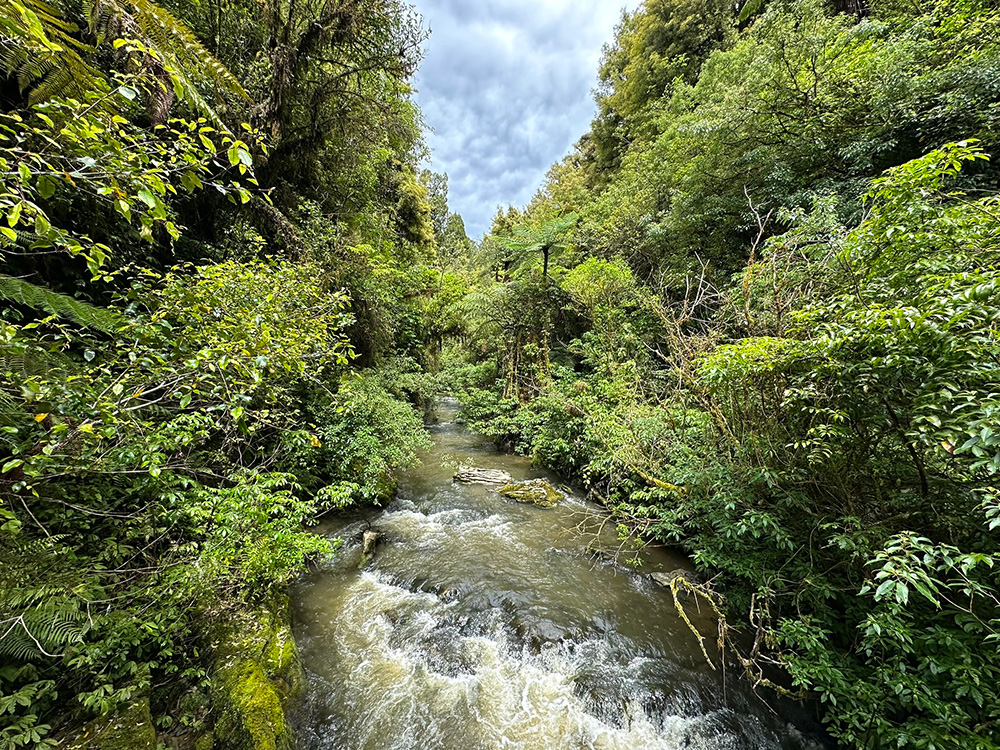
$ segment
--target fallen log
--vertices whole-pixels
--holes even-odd
[[[463,483],[470,483],[493,484],[505,485],[510,483],[514,480],[509,473],[501,470],[477,468],[473,467],[460,467],[453,477],[453,481]]]

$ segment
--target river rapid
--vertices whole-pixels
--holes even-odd
[[[298,723],[299,750],[434,750],[565,749],[818,750],[825,746],[794,706],[769,704],[749,690],[735,668],[713,670],[706,662],[695,638],[678,616],[671,596],[643,573],[690,566],[685,560],[662,550],[643,551],[641,573],[614,559],[619,539],[603,511],[570,491],[557,507],[546,509],[510,502],[489,486],[454,484],[451,478],[459,464],[505,470],[518,479],[547,476],[520,457],[498,452],[489,441],[456,425],[457,403],[445,400],[438,405],[435,422],[429,426],[435,444],[401,480],[396,498],[387,508],[327,522],[318,531],[345,541],[341,552],[293,590],[293,618],[310,688]],[[371,526],[386,535],[372,563],[358,571],[361,533]],[[713,641],[711,616],[691,602],[691,619]]]

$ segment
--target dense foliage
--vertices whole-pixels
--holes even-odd
[[[757,684],[817,699],[832,736],[849,748],[1000,748],[1000,340],[1000,184],[995,160],[1000,107],[1000,10],[978,0],[749,2],[741,9],[709,0],[649,0],[624,18],[601,64],[597,119],[527,207],[498,211],[491,233],[476,246],[448,205],[448,177],[417,169],[424,152],[408,81],[420,60],[421,20],[400,0],[312,0],[297,3],[8,0],[0,3],[0,586],[0,748],[53,747],[89,721],[147,696],[163,736],[185,742],[214,721],[208,689],[212,626],[277,593],[330,544],[304,528],[325,511],[384,499],[424,438],[416,408],[435,386],[461,394],[472,425],[587,485],[636,537],[684,547],[726,598],[731,617],[757,631],[739,656]]]
[[[414,406],[428,384],[419,374],[447,326],[435,312],[440,289],[457,281],[436,263],[437,232],[451,256],[470,248],[460,218],[439,205],[446,227],[432,224],[432,205],[415,166],[423,156],[418,115],[407,83],[420,57],[422,26],[407,4],[393,2],[338,2],[243,4],[12,0],[0,4],[0,301],[0,748],[49,747],[65,741],[94,716],[111,714],[138,695],[148,696],[160,731],[181,736],[213,723],[207,686],[212,627],[281,589],[331,543],[305,529],[321,512],[390,496],[396,469],[409,463],[426,438]]]
[[[1000,14],[992,4],[947,0],[833,8],[813,1],[754,3],[743,26],[709,4],[650,1],[624,19],[602,65],[598,120],[525,209],[500,211],[478,254],[479,279],[461,302],[464,348],[447,360],[472,424],[587,485],[641,538],[684,547],[727,598],[732,621],[750,622],[757,636],[743,657],[753,680],[769,662],[783,668],[780,690],[819,699],[830,734],[849,748],[1000,748],[1000,494],[1000,340],[1000,189],[996,169]]]

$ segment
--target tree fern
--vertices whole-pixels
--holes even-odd
[[[191,107],[221,125],[221,120],[197,89],[197,83],[209,83],[221,92],[246,98],[246,91],[230,71],[204,48],[188,27],[168,11],[149,0],[84,0],[83,7],[89,26],[99,44],[120,39],[133,39],[145,45],[152,53],[143,55],[141,65],[149,80],[148,94],[150,114],[154,120],[164,121],[175,88]],[[105,75],[87,62],[82,55],[94,51],[93,47],[83,43],[75,37],[79,30],[57,7],[43,0],[0,0],[0,32],[6,37],[0,48],[0,70],[16,78],[22,91],[30,88],[29,103],[33,104],[59,97],[84,100],[88,92],[109,89]]]
[[[550,257],[569,246],[564,236],[577,223],[578,214],[571,214],[553,218],[536,227],[518,226],[511,236],[498,238],[501,244],[513,252],[509,260],[515,265],[520,265],[537,254],[541,254],[543,262],[543,275],[547,277]]]
[[[91,305],[64,294],[57,293],[19,278],[0,275],[0,298],[15,302],[61,317],[66,318],[84,327],[111,334],[123,325],[123,318],[115,311]]]
[[[196,83],[206,83],[215,86],[219,91],[243,98],[249,97],[236,77],[202,45],[187,26],[171,13],[150,0],[84,0],[84,11],[88,17],[91,29],[100,43],[120,39],[134,39],[140,41],[155,53],[155,57],[147,55],[142,61],[153,80],[149,91],[151,119],[164,119],[173,92],[168,84],[173,83],[177,92],[195,109],[209,116],[218,125],[222,125],[219,117],[198,91]],[[157,116],[153,116],[154,108],[158,108]]]

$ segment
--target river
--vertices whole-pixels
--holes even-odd
[[[731,665],[727,675],[708,666],[692,633],[676,614],[671,594],[620,561],[633,553],[611,555],[620,542],[600,509],[570,491],[558,506],[546,509],[507,501],[488,486],[454,484],[451,478],[459,464],[506,470],[517,479],[547,476],[520,457],[498,452],[489,441],[455,424],[456,403],[445,400],[438,405],[437,421],[429,426],[435,445],[401,479],[396,499],[385,508],[329,521],[319,532],[346,540],[340,553],[306,578],[293,592],[293,622],[310,684],[305,707],[298,721],[300,750],[688,749],[695,750],[817,750],[824,746],[788,705],[775,708],[753,693]],[[386,536],[372,563],[359,572],[360,535],[370,525]],[[686,561],[663,550],[642,552],[642,571],[690,567]],[[707,612],[698,613],[691,602],[692,620],[709,635],[715,629]]]

